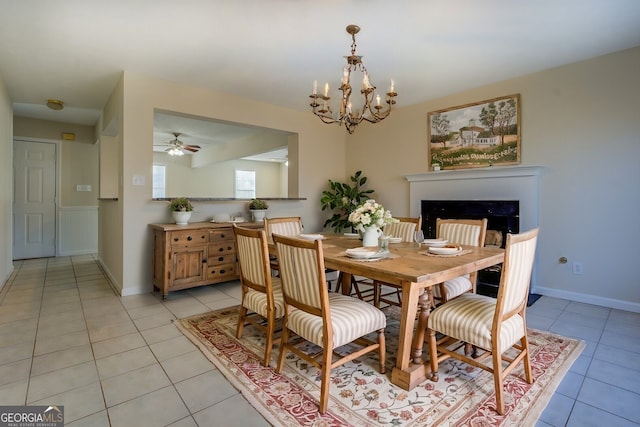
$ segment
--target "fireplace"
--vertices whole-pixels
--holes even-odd
[[[488,222],[487,229],[499,231],[502,235],[502,243],[506,242],[506,233],[519,233],[519,200],[421,200],[422,227],[426,238],[435,238],[436,231],[435,228],[437,218],[448,219],[478,219],[487,218]]]
[[[489,202],[493,201],[508,202],[518,201],[518,222],[511,222],[518,226],[506,224],[506,228],[511,232],[519,232],[531,229],[538,226],[538,179],[543,170],[541,166],[532,166],[519,165],[513,166],[452,170],[404,175],[409,184],[409,196],[410,216],[417,216],[422,214],[422,201],[458,201],[474,202]],[[535,260],[531,280],[531,291],[535,293],[538,281],[537,262]],[[491,281],[499,284],[499,274],[492,273],[496,276],[492,279],[481,278],[483,282]],[[488,215],[489,229],[499,228],[504,235],[506,231],[491,222]],[[428,233],[427,227],[429,222],[423,213],[424,230]],[[492,272],[484,271],[478,275],[486,276]],[[497,292],[495,286],[492,292]],[[532,299],[530,295],[530,304]]]
[[[426,238],[436,238],[436,219],[478,219],[487,218],[487,234],[491,235],[493,231],[501,234],[500,245],[504,249],[507,233],[519,233],[519,200],[421,200],[422,228]],[[478,271],[477,292],[481,294],[496,297],[499,286],[501,270],[501,265],[497,265]]]

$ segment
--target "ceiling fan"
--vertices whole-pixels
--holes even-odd
[[[188,151],[194,153],[198,152],[202,148],[198,145],[189,145],[184,143],[178,139],[181,133],[176,132],[172,132],[174,139],[164,144],[161,144],[161,146],[169,146],[165,151],[169,154],[175,156],[181,156],[185,154],[184,151]]]

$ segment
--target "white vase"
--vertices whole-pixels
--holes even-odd
[[[172,212],[174,220],[177,225],[184,225],[188,224],[188,222],[191,216],[192,212],[190,211],[176,211]]]
[[[251,210],[253,216],[253,220],[256,222],[264,221],[262,220],[264,219],[266,212],[266,210]]]
[[[364,247],[378,247],[378,239],[380,236],[380,232],[379,227],[373,226],[371,227],[367,227],[364,232],[362,241]]]

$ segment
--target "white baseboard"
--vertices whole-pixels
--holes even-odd
[[[117,281],[105,265],[100,259],[97,259],[98,263],[99,263],[101,268],[108,279],[112,288],[118,295],[122,297],[147,293],[154,291],[152,286],[150,290],[148,287],[133,288],[129,287],[125,288]]]
[[[532,293],[540,294],[546,296],[564,299],[589,304],[638,313],[640,313],[640,303],[626,301],[587,294],[573,292],[538,286],[531,290]]]
[[[107,277],[110,285],[112,288],[118,295],[123,296],[122,293],[122,286],[116,281],[114,277],[106,266],[102,261],[102,260],[98,258],[97,261],[99,263],[100,267],[104,273]]]

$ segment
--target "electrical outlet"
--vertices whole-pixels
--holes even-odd
[[[581,262],[574,261],[573,264],[573,274],[580,275],[584,274],[583,273],[583,263]]]

